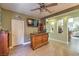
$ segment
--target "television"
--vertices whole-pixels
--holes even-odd
[[[31,18],[27,19],[27,25],[31,27],[38,27],[39,21],[40,20],[34,19],[29,19]]]

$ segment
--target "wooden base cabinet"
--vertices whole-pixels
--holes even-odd
[[[35,49],[39,47],[48,43],[48,34],[46,33],[39,33],[37,34],[31,34],[31,45],[32,49]]]
[[[4,31],[1,31],[0,34],[0,56],[7,56],[9,52],[9,48],[8,45],[9,47],[8,42],[8,33]]]

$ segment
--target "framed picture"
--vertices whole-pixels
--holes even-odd
[[[38,27],[39,21],[38,20],[29,18],[28,20],[27,18],[27,25],[31,27]]]

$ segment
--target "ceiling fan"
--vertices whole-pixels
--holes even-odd
[[[37,4],[41,7],[34,9],[30,10],[33,11],[40,10],[40,12],[46,11],[47,12],[51,13],[51,11],[46,8],[50,7],[55,6],[58,4],[56,3],[47,4],[45,3],[39,3]]]

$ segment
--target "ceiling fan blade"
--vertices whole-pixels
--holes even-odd
[[[32,9],[31,11],[39,10],[41,8],[35,8],[37,9]]]
[[[58,4],[56,3],[52,3],[47,5],[46,6],[46,7],[50,7],[55,6]]]
[[[41,5],[41,3],[37,3],[40,5]]]
[[[40,6],[45,4],[43,3],[38,3]]]
[[[49,11],[46,7],[45,9],[46,11],[50,13],[52,12],[50,11]]]

